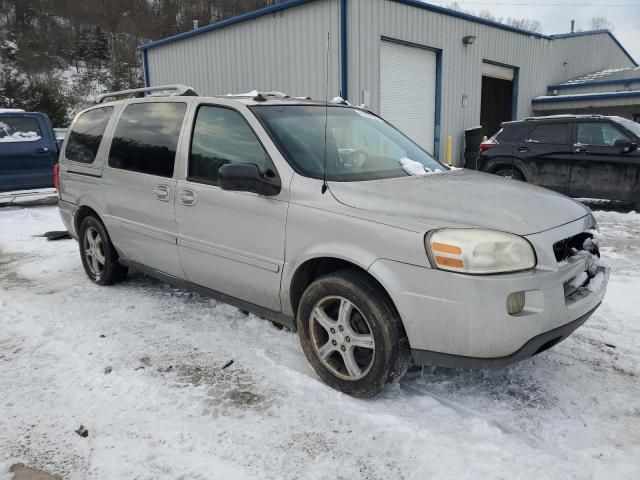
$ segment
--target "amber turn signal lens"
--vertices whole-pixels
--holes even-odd
[[[445,253],[454,254],[458,255],[462,253],[462,251],[460,247],[453,245],[435,242],[434,241],[431,245],[433,250]]]
[[[436,256],[435,259],[436,263],[440,266],[444,266],[454,268],[463,268],[464,265],[462,260],[456,259],[440,256]]]

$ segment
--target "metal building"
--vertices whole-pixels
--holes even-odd
[[[549,86],[599,70],[638,66],[612,33],[606,30],[549,36],[526,31],[470,15],[414,0],[288,0],[276,5],[178,35],[142,45],[146,85],[187,83],[204,95],[246,92],[252,90],[285,92],[292,96],[310,96],[316,100],[340,96],[355,104],[362,104],[398,126],[427,150],[443,159],[446,139],[450,135],[454,140],[453,160],[460,164],[464,145],[464,130],[481,124],[486,134],[493,134],[501,122],[533,115],[532,99],[546,94]]]
[[[589,114],[618,115],[640,122],[640,67],[628,67],[601,70],[563,82],[549,86],[547,95],[537,97],[532,100],[534,114],[539,115],[560,114],[564,113]]]

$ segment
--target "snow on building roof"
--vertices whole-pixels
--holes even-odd
[[[569,101],[590,100],[595,100],[617,98],[623,98],[640,97],[640,90],[636,90],[632,91],[604,92],[584,93],[569,95],[549,95],[539,96],[532,99],[532,104],[541,103],[549,103]]]
[[[617,83],[623,84],[625,83],[640,82],[640,67],[627,67],[625,68],[619,68],[607,69],[594,72],[572,79],[549,86],[549,88],[569,88],[574,87],[604,84]]]

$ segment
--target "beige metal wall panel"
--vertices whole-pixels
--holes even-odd
[[[292,96],[310,96],[315,99],[324,99],[326,94],[331,98],[338,95],[340,89],[339,4],[338,0],[320,0],[298,6],[188,38],[149,49],[147,54],[150,85],[178,83],[192,85],[200,95],[212,95],[247,92],[256,89],[260,91],[282,91]],[[326,88],[327,32],[331,32],[330,49],[330,76],[328,93]]]

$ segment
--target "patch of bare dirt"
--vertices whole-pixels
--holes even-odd
[[[14,464],[10,469],[10,471],[13,475],[11,480],[63,480],[62,476],[55,474],[50,474],[46,472],[30,467],[26,466],[22,464]]]

